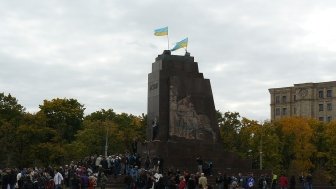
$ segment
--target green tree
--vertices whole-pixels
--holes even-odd
[[[225,112],[224,114],[219,111],[217,111],[217,119],[220,130],[221,137],[226,151],[237,151],[236,146],[237,145],[236,141],[239,130],[240,132],[241,127],[240,116],[238,112]]]
[[[14,154],[11,149],[14,149],[16,136],[15,133],[16,133],[16,129],[19,125],[23,116],[25,109],[22,105],[19,104],[17,99],[9,94],[5,95],[4,93],[0,93],[0,144],[2,144],[1,148],[0,149],[0,163],[2,163],[7,166],[14,164]]]
[[[51,165],[55,166],[56,165],[61,165],[65,163],[65,158],[66,154],[65,149],[61,144],[56,144],[51,142],[48,142],[44,143],[40,143],[36,145],[32,146],[32,152],[41,165],[45,166]]]
[[[263,168],[266,169],[272,170],[275,172],[279,173],[281,169],[280,163],[282,158],[282,154],[280,152],[281,142],[279,136],[277,135],[275,126],[270,122],[264,122],[261,127],[260,130],[261,139],[262,143],[262,150]]]
[[[37,146],[46,143],[50,142],[56,135],[56,133],[53,129],[45,127],[40,127],[36,125],[27,125],[23,124],[18,127],[15,134],[16,134],[14,146],[13,151],[15,155],[12,159],[16,162],[14,163],[20,167],[23,167],[32,166],[32,162],[35,166],[40,163],[44,165],[51,162],[48,158],[45,162],[44,159],[39,159],[42,157],[37,156],[37,154],[32,150]]]
[[[14,150],[15,142],[15,138],[16,138],[15,134],[16,128],[9,122],[3,122],[0,126],[0,144],[2,144],[2,146],[0,149],[0,154],[1,162],[2,164],[7,166],[7,167],[14,164],[13,160],[14,154],[12,151],[13,148]]]
[[[84,126],[85,127],[76,134],[76,140],[70,145],[76,149],[76,153],[80,155],[80,157],[83,157],[94,154],[104,154],[104,150],[106,135],[108,134],[112,136],[108,136],[108,137],[110,143],[109,146],[111,145],[111,140],[115,140],[111,137],[119,132],[115,125],[112,121],[95,121],[85,120],[83,124]],[[70,152],[70,156],[75,157],[77,157],[77,155]]]
[[[279,151],[280,145],[280,140],[277,135],[275,127],[272,123],[268,122],[261,123],[257,121],[248,119],[244,117],[241,122],[241,128],[237,137],[237,145],[238,153],[247,159],[252,160],[252,168],[256,169],[260,169],[260,160],[262,160],[262,169],[268,169],[276,171],[274,172],[279,172],[281,168],[279,167],[282,156]],[[260,159],[260,154],[262,156]]]
[[[102,109],[99,111],[94,112],[89,115],[88,114],[85,118],[85,120],[96,121],[105,121],[109,120],[112,121],[116,118],[117,114],[112,110],[114,109],[107,109],[109,110]]]
[[[12,122],[12,124],[18,125],[18,121],[20,120],[22,116],[25,111],[25,108],[21,105],[19,104],[17,99],[10,94],[6,95],[4,93],[0,93],[0,125],[4,122],[8,121]]]
[[[43,105],[40,105],[40,110],[37,114],[43,114],[46,119],[46,123],[47,127],[53,128],[57,130],[62,139],[63,139],[67,142],[73,141],[76,133],[82,127],[82,123],[84,115],[84,110],[85,110],[84,106],[74,99],[61,99],[57,98],[50,101],[44,99]]]
[[[325,126],[324,139],[325,137],[326,147],[326,155],[327,161],[326,159],[325,169],[327,170],[328,174],[328,180],[334,184],[335,184],[336,178],[336,148],[333,146],[336,146],[336,122],[334,121],[329,123]]]
[[[76,136],[76,140],[70,145],[67,146],[70,148],[82,149],[78,152],[83,156],[95,154],[104,154],[104,150],[106,139],[106,135],[108,140],[108,153],[121,153],[132,150],[132,144],[134,140],[142,141],[145,137],[146,119],[147,116],[143,114],[142,116],[135,116],[131,114],[124,113],[118,114],[111,109],[106,110],[102,109],[102,110],[94,112],[84,118],[83,129],[78,132]],[[74,157],[74,154],[70,155]]]
[[[261,142],[262,133],[261,126],[258,122],[254,120],[250,120],[246,118],[243,118],[241,122],[241,128],[236,140],[238,141],[237,144],[239,151],[238,151],[242,156],[247,158],[251,160],[252,162],[252,168],[257,169],[259,169],[260,159]]]

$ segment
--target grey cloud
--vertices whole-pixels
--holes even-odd
[[[211,80],[216,108],[225,111],[239,111],[243,117],[260,120],[269,118],[269,99],[268,88],[290,86],[295,83],[334,80],[333,73],[336,58],[333,51],[321,48],[317,49],[313,44],[307,46],[304,42],[307,31],[301,26],[312,12],[326,8],[335,7],[335,1],[316,2],[312,0],[304,1],[251,1],[247,0],[231,1],[200,1],[194,0],[180,1],[176,0],[159,2],[154,0],[134,1],[115,0],[85,1],[19,1],[0,1],[0,28],[4,28],[0,32],[0,89],[17,97],[20,103],[30,111],[36,111],[44,99],[50,99],[58,97],[75,98],[85,105],[88,113],[104,108],[112,108],[118,112],[126,112],[138,115],[146,111],[147,87],[147,75],[151,70],[151,64],[167,45],[166,37],[153,37],[153,30],[162,26],[169,26],[170,45],[185,37],[189,37],[189,50],[199,64],[200,71]],[[183,55],[183,50],[172,53]]]

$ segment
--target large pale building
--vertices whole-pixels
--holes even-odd
[[[336,119],[336,81],[330,81],[332,82],[310,83],[294,84],[294,87],[273,88],[269,89],[271,97],[271,121],[284,117],[289,116],[298,116],[314,118],[321,121],[328,122]]]

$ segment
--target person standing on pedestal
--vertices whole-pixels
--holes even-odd
[[[198,157],[196,160],[197,162],[197,167],[198,165],[197,169],[198,167],[198,172],[201,173],[203,172],[203,161],[202,157]]]
[[[156,117],[155,119],[152,123],[152,132],[153,130],[152,140],[153,142],[156,138],[158,133],[158,125]]]

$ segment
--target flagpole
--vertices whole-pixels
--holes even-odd
[[[169,32],[167,35],[168,47],[168,49],[166,50],[170,50],[169,43]]]
[[[185,50],[187,54],[188,43],[188,39],[187,37],[187,42]]]

